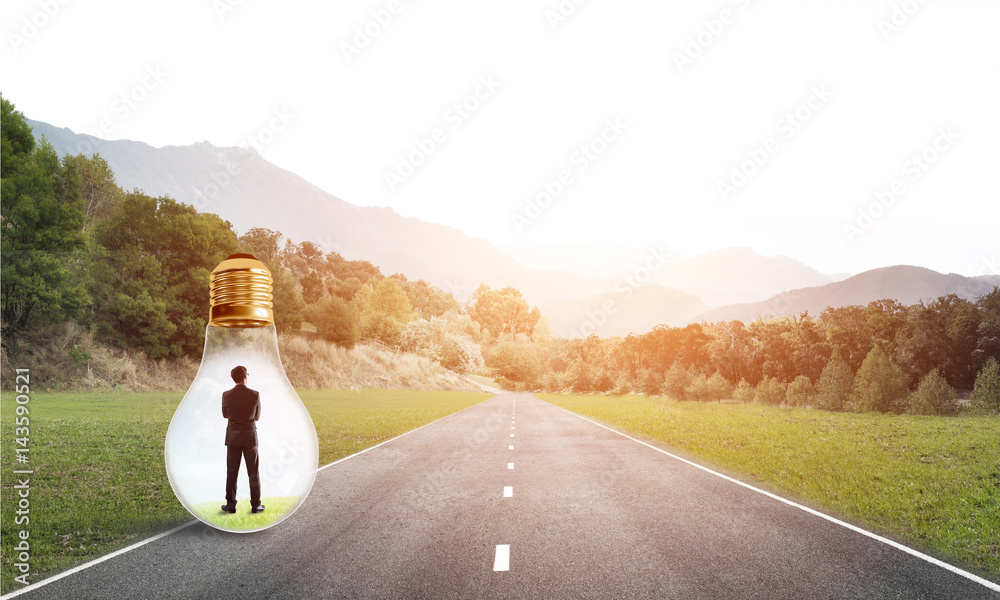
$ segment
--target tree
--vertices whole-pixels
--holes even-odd
[[[930,371],[920,382],[916,390],[911,394],[906,411],[911,414],[936,415],[942,415],[951,414],[957,411],[956,395],[954,390],[936,368]]]
[[[241,250],[254,256],[259,260],[267,265],[271,265],[273,260],[279,256],[280,243],[284,236],[280,232],[264,228],[256,227],[250,229],[243,235],[239,237]]]
[[[976,347],[973,351],[973,361],[980,370],[990,358],[1000,361],[1000,288],[995,287],[990,293],[982,296],[977,300],[976,305],[980,312],[980,322],[977,332],[978,339],[976,343]]]
[[[777,406],[785,402],[786,388],[777,378],[765,376],[758,385],[755,392],[755,399],[756,403]]]
[[[533,347],[523,344],[505,342],[497,346],[488,356],[486,362],[487,366],[496,369],[500,376],[510,381],[526,386],[531,386],[537,379],[541,371],[541,364]]]
[[[309,320],[316,328],[318,335],[324,339],[344,348],[352,348],[359,339],[358,316],[353,306],[336,296],[326,296],[308,309]]]
[[[676,400],[686,400],[688,387],[690,386],[693,376],[689,369],[683,367],[678,361],[673,363],[663,378],[663,391],[669,396]]]
[[[981,410],[1000,411],[1000,365],[996,359],[991,357],[977,375],[971,396],[974,407]]]
[[[716,401],[721,403],[721,401],[729,396],[731,391],[731,387],[728,381],[719,373],[715,372],[711,377],[702,374],[698,374],[693,377],[687,389],[687,395],[695,401],[706,402]]]
[[[662,373],[655,369],[644,369],[639,373],[637,385],[640,392],[649,396],[658,396],[663,392],[664,384],[664,379]]]
[[[513,339],[519,334],[532,335],[535,325],[540,317],[537,307],[533,310],[523,298],[520,291],[512,287],[506,287],[500,290],[492,290],[487,284],[481,284],[467,302],[467,313],[484,328],[490,330],[490,342],[499,340],[502,335],[506,333]]]
[[[106,219],[113,215],[125,195],[121,189],[117,186],[113,172],[107,162],[100,155],[96,154],[89,158],[81,154],[74,156],[65,156],[63,161],[67,169],[74,173],[74,177],[78,177],[84,217],[83,230],[88,230],[99,220]]]
[[[733,397],[736,401],[744,404],[748,404],[753,401],[755,393],[754,388],[745,379],[741,379],[737,385],[733,392]]]
[[[37,144],[23,115],[6,98],[0,98],[2,113],[0,120],[0,143],[2,150],[0,169],[0,302],[3,344],[11,352],[16,351],[18,338],[38,322],[61,322],[81,314],[89,299],[79,273],[71,268],[84,242],[82,231],[84,220],[77,174],[61,164],[52,146],[44,140]]]
[[[355,297],[360,315],[360,331],[362,339],[376,339],[393,346],[399,344],[403,329],[412,316],[411,306],[400,284],[392,278],[384,278],[373,283],[371,280],[365,284]]]
[[[791,406],[798,406],[796,407],[806,406],[811,404],[816,393],[811,381],[806,375],[798,375],[788,387],[786,395],[787,403]]]
[[[323,281],[320,275],[317,271],[313,270],[305,274],[301,279],[302,295],[303,301],[307,304],[313,304],[319,300],[323,295],[324,289]]]
[[[839,352],[834,351],[829,362],[823,370],[816,386],[816,406],[821,409],[833,411],[843,411],[849,402],[854,385],[854,374]]]
[[[213,214],[199,213],[192,207],[165,197],[152,198],[140,192],[128,193],[111,217],[94,225],[94,240],[98,243],[93,250],[90,275],[90,290],[94,301],[93,316],[99,330],[111,333],[110,337],[124,347],[136,346],[153,358],[184,355],[201,356],[205,329],[210,309],[209,286],[211,270],[238,248],[237,240],[228,223]],[[169,323],[170,327],[160,324],[161,316]]]
[[[854,409],[863,412],[902,412],[905,407],[907,388],[907,378],[902,369],[884,352],[880,346],[876,345],[869,352],[857,373],[851,398],[851,404]]]
[[[274,322],[277,332],[299,332],[304,321],[303,313],[305,305],[291,271],[284,266],[280,257],[275,256],[270,263],[263,261],[271,273],[272,279],[272,297]]]

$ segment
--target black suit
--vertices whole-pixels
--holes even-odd
[[[227,458],[226,503],[231,506],[236,505],[236,485],[242,456],[246,462],[251,495],[251,504],[254,508],[260,504],[259,460],[258,458],[256,422],[260,417],[260,406],[259,393],[248,388],[243,384],[238,384],[233,388],[222,393],[222,415],[229,420],[226,432]]]

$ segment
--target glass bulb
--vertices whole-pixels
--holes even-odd
[[[226,531],[249,532],[265,529],[288,517],[304,500],[312,487],[318,467],[318,440],[310,415],[289,382],[281,364],[271,309],[271,277],[265,266],[250,255],[231,255],[212,272],[210,321],[207,327],[203,357],[197,375],[175,412],[168,429],[165,442],[165,458],[167,475],[177,498],[195,517],[213,527]],[[262,513],[248,517],[250,492],[246,462],[241,458],[237,487],[237,515],[224,512],[227,470],[226,434],[228,422],[222,413],[222,394],[236,386],[230,372],[237,366],[244,366],[248,373],[246,387],[259,392],[260,414],[256,422]]]

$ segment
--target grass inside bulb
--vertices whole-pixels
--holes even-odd
[[[228,257],[212,272],[210,321],[207,327],[203,357],[198,373],[174,414],[165,439],[165,460],[169,481],[179,501],[198,519],[221,530],[240,532],[258,531],[277,524],[300,506],[312,487],[318,466],[318,441],[312,420],[287,378],[280,362],[271,306],[271,277],[265,266],[250,255],[239,254]],[[226,512],[227,446],[227,421],[222,412],[222,394],[236,385],[231,374],[235,366],[245,366],[247,373],[246,387],[259,393],[259,418],[255,423],[262,512],[250,512],[250,489],[245,461],[241,460],[236,484],[235,513]]]

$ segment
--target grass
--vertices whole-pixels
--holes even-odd
[[[195,505],[192,510],[198,518],[225,530],[237,532],[250,532],[259,530],[267,527],[283,518],[287,513],[297,506],[300,500],[298,495],[288,497],[269,497],[261,498],[261,503],[266,510],[252,515],[249,499],[237,500],[236,513],[229,513],[221,510],[222,503],[216,501]]]
[[[29,531],[31,575],[28,582],[33,582],[192,519],[173,494],[165,472],[163,445],[168,424],[184,392],[102,392],[74,393],[33,391],[30,402],[30,462],[26,465],[14,463],[14,394],[4,392],[0,404],[0,471],[4,475],[0,484],[0,550],[0,591],[5,593],[22,586],[14,581],[13,550],[19,530]],[[488,398],[484,393],[372,390],[354,392],[306,390],[299,393],[313,419],[319,439],[321,466]],[[30,522],[27,526],[14,524],[16,498],[12,470],[26,467],[35,470],[30,477]]]
[[[542,394],[544,400],[632,434],[752,484],[860,526],[992,579],[1000,582],[1000,417],[930,417],[899,415],[834,413],[805,409],[784,409],[755,405],[726,405],[683,402],[632,395],[618,397]]]

